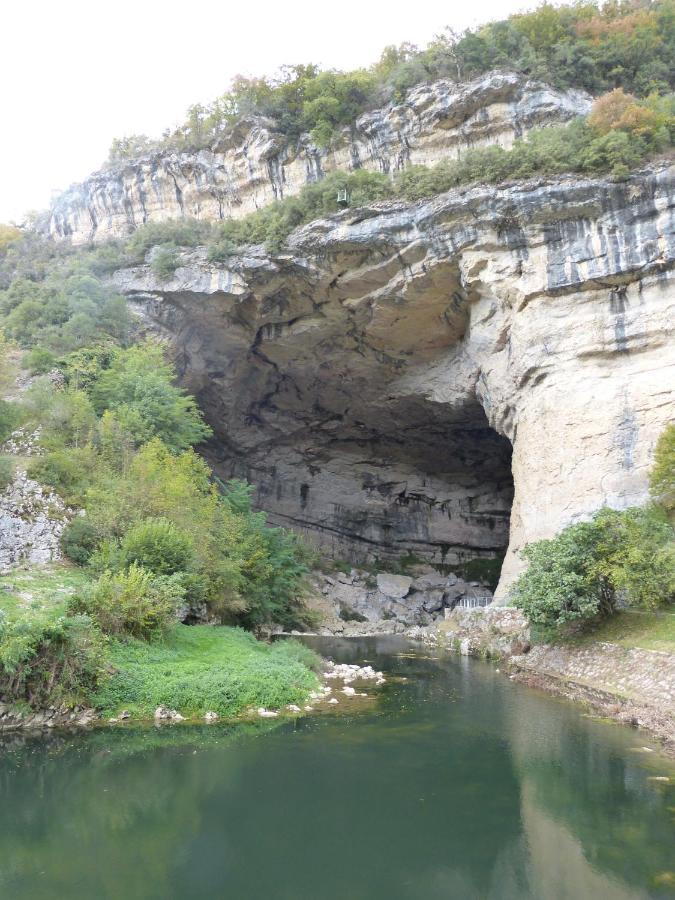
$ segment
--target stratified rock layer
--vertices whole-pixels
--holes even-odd
[[[464,85],[445,80],[420,85],[409,92],[403,103],[365,113],[337,137],[330,150],[319,149],[307,135],[290,144],[272,120],[257,117],[242,120],[210,149],[194,153],[158,152],[97,173],[66,191],[54,204],[43,226],[57,240],[68,236],[75,244],[124,236],[145,222],[190,217],[211,220],[240,218],[278,199],[295,194],[305,185],[332,171],[364,169],[392,173],[412,164],[430,164],[446,158],[456,158],[466,149],[495,143],[507,147],[534,127],[563,122],[589,111],[590,97],[577,91],[562,92],[514,73],[493,72]]]
[[[619,508],[645,501],[654,443],[673,414],[674,233],[672,170],[666,167],[637,173],[627,180],[555,178],[501,187],[468,187],[417,204],[381,204],[312,223],[291,235],[288,253],[271,259],[259,248],[223,267],[207,264],[204,250],[185,254],[172,280],[159,283],[146,265],[116,274],[117,284],[152,324],[172,339],[186,386],[197,393],[216,434],[209,452],[221,476],[247,476],[259,486],[258,501],[277,522],[305,530],[331,553],[384,558],[411,554],[431,563],[453,565],[508,550],[498,593],[501,597],[522,564],[517,553],[526,542],[547,536],[605,504]]]

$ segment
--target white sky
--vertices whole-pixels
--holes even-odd
[[[0,152],[0,221],[21,221],[26,211],[46,208],[52,195],[101,166],[113,138],[139,132],[157,136],[167,127],[179,122],[190,103],[207,102],[225,90],[233,74],[268,75],[285,63],[306,62],[347,69],[373,63],[385,45],[407,41],[423,45],[447,25],[459,29],[537,5],[533,0],[474,0],[458,4],[427,0],[322,0],[254,0],[115,0],[109,4],[91,0],[22,0],[4,3],[0,36],[0,82],[2,89]]]

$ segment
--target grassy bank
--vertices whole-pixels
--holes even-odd
[[[240,628],[224,626],[195,626],[173,625],[163,637],[153,641],[105,636],[87,616],[75,617],[69,614],[70,599],[91,584],[91,576],[79,567],[63,564],[20,568],[0,577],[0,697],[22,707],[40,708],[52,703],[72,706],[79,703],[98,708],[104,716],[113,716],[126,708],[134,718],[151,718],[158,705],[177,709],[184,717],[199,716],[210,710],[231,718],[251,707],[281,708],[287,704],[302,702],[319,683],[313,670],[318,667],[320,657],[294,640],[268,646]]]
[[[110,661],[116,671],[102,686],[93,699],[95,704],[105,715],[114,715],[125,708],[135,717],[151,717],[158,706],[174,708],[186,717],[202,715],[211,709],[223,716],[235,716],[251,707],[266,707],[277,709],[287,704],[303,702],[319,681],[309,666],[318,666],[319,657],[296,641],[284,641],[270,646],[258,641],[250,634],[238,628],[176,625],[163,642],[151,643],[134,640],[112,643]]]
[[[559,639],[562,644],[574,646],[586,646],[600,642],[606,642],[629,648],[635,648],[675,653],[675,613],[667,611],[646,611],[634,610],[621,610],[611,618],[602,621],[581,634]]]

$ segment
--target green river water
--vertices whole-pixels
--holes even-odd
[[[639,732],[584,717],[579,708],[514,684],[487,663],[453,657],[437,658],[393,638],[312,640],[313,646],[338,661],[373,663],[390,677],[355,714],[326,713],[302,719],[235,725],[100,728],[88,734],[54,734],[46,738],[15,735],[0,741],[0,897],[4,900],[148,900],[154,898],[232,898],[236,900],[415,900],[494,898],[552,900],[630,900],[675,896],[675,770]]]

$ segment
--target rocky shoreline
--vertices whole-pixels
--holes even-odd
[[[603,641],[578,646],[541,644],[531,647],[529,625],[518,609],[492,606],[481,609],[452,611],[444,622],[436,628],[408,632],[410,637],[419,639],[428,646],[439,646],[466,655],[500,660],[505,663],[504,671],[512,680],[582,704],[592,713],[626,725],[642,729],[659,741],[668,755],[675,756],[675,655],[662,651],[624,647]]]

